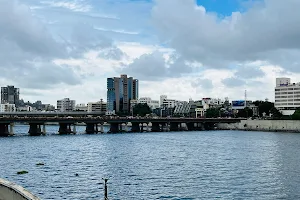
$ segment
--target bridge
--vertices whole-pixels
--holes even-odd
[[[46,133],[46,124],[50,122],[58,123],[59,127],[58,132],[60,134],[76,134],[76,124],[83,123],[86,125],[86,134],[100,133],[104,133],[104,125],[106,124],[110,126],[109,133],[130,132],[137,132],[150,131],[154,132],[169,131],[182,131],[180,130],[189,131],[213,130],[216,124],[221,123],[237,123],[245,118],[181,118],[141,117],[119,117],[98,115],[94,113],[90,114],[85,112],[83,113],[75,113],[76,114],[64,113],[46,114],[38,113],[24,113],[20,114],[12,113],[4,115],[0,115],[0,136],[10,136],[14,135],[14,123],[25,123],[29,125],[28,133],[32,136],[38,136]],[[131,128],[129,130],[129,124]]]

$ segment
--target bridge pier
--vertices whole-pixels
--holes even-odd
[[[0,137],[5,137],[9,136],[8,124],[0,124]]]
[[[128,123],[126,121],[125,125],[124,129],[126,129],[123,131],[128,132],[129,132],[128,127]]]
[[[43,129],[42,134],[45,135],[46,135],[46,126],[47,125],[43,124]]]
[[[203,129],[206,130],[213,130],[214,128],[214,123],[204,123],[203,125]]]
[[[29,130],[28,132],[30,136],[40,136],[42,133],[41,129],[41,125],[37,123],[29,123]]]
[[[71,134],[72,133],[71,128],[71,124],[67,123],[59,123],[59,134],[63,135],[64,134]]]
[[[175,122],[171,122],[170,125],[170,131],[176,132],[174,131],[179,131],[179,126],[178,128],[179,124],[180,123]]]
[[[136,122],[132,122],[132,125],[131,132],[136,133],[140,132],[141,131],[140,126],[140,124]]]
[[[195,123],[186,123],[187,125],[188,131],[195,131],[196,130],[195,125]]]
[[[86,132],[87,134],[91,134],[98,133],[98,124],[92,123],[86,123]]]
[[[119,123],[111,123],[110,126],[110,131],[108,132],[113,133],[119,133]]]
[[[152,122],[151,132],[160,132],[161,131],[160,127],[160,123],[156,122]]]
[[[9,135],[12,136],[14,135],[14,123],[10,123]]]
[[[76,128],[76,124],[74,122],[73,127],[73,132],[72,130],[73,134],[76,134],[77,133]]]
[[[102,122],[100,125],[100,133],[104,133],[104,124]]]

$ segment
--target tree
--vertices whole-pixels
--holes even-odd
[[[264,112],[265,113],[267,114],[265,115],[269,115],[272,108],[274,108],[274,103],[266,101],[257,101],[253,102],[255,106],[257,106],[259,110],[259,116],[262,116]]]
[[[253,115],[253,110],[247,107],[238,111],[237,116],[241,118],[246,118],[254,116]]]
[[[274,119],[278,119],[282,118],[282,114],[279,110],[274,107],[272,109],[271,107],[270,113],[272,114],[272,118]]]
[[[300,120],[300,110],[297,109],[292,116],[292,119],[295,120]]]
[[[136,104],[133,108],[133,115],[136,115],[134,116],[138,115],[143,117],[147,115],[148,114],[152,113],[151,109],[150,108],[147,103],[140,103]]]
[[[209,118],[215,118],[220,117],[220,110],[216,108],[210,108],[206,110],[206,117]]]

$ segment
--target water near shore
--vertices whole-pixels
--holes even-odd
[[[60,136],[56,134],[58,126],[47,126],[48,136],[31,137],[27,136],[28,126],[15,126],[16,137],[0,138],[0,177],[7,179],[21,185],[37,195],[42,199],[73,199],[85,200],[87,199],[103,199],[102,177],[108,177],[109,198],[115,200],[150,199],[224,199],[300,199],[300,134],[287,133],[228,131],[180,132],[150,133],[110,134],[87,135],[83,134]],[[26,170],[28,174],[17,175],[17,171]],[[83,133],[85,127],[78,127],[77,131]],[[35,165],[41,162],[45,165]]]

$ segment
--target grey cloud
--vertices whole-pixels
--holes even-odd
[[[65,44],[59,43],[55,40],[48,30],[37,20],[33,16],[29,8],[18,1],[14,0],[7,1],[5,0],[0,0],[0,67],[2,76],[22,87],[35,88],[45,88],[52,87],[56,84],[63,83],[72,85],[81,83],[80,79],[72,69],[65,66],[57,66],[51,62],[56,58],[65,58],[69,57]]]
[[[126,55],[123,51],[116,47],[112,47],[99,53],[98,56],[102,58],[113,60],[120,60],[124,57],[128,57],[128,55]]]
[[[124,73],[128,73],[137,76],[146,80],[155,80],[164,78],[169,77],[178,77],[185,73],[189,73],[193,70],[190,66],[186,65],[185,61],[179,57],[172,55],[171,56],[169,61],[166,61],[161,52],[156,51],[150,54],[145,54],[136,59],[131,63],[128,65],[123,67],[121,70]]]
[[[212,80],[204,78],[199,78],[195,80],[196,81],[191,82],[191,86],[195,88],[197,88],[201,87],[202,89],[209,90],[213,88],[213,85]]]
[[[244,85],[247,83],[243,80],[235,77],[230,77],[232,78],[227,78],[222,80],[222,82],[225,86],[230,87],[239,87]]]
[[[255,66],[244,65],[244,66],[239,67],[237,71],[236,73],[235,71],[235,76],[239,78],[248,79],[256,78],[259,77],[263,77],[265,74],[261,69]]]
[[[136,59],[130,64],[122,68],[122,72],[130,74],[137,77],[149,80],[150,79],[154,79],[161,78],[167,76],[168,71],[165,65],[165,60],[160,52],[156,52],[149,54],[145,54]]]
[[[71,40],[73,47],[79,51],[85,51],[91,49],[96,49],[107,48],[112,46],[112,39],[106,37],[101,34],[101,32],[95,29],[90,25],[85,23],[79,23],[75,25],[74,26],[72,31]]]
[[[235,64],[245,63],[258,60],[267,61],[273,64],[279,64],[286,69],[291,71],[300,72],[300,42],[299,38],[300,30],[300,13],[298,9],[300,6],[300,1],[296,0],[266,0],[262,3],[258,3],[249,8],[246,12],[242,13],[237,12],[220,20],[215,13],[207,13],[203,7],[196,8],[195,0],[156,0],[156,4],[153,9],[152,14],[154,24],[158,31],[162,41],[166,42],[187,60],[192,61],[197,61],[208,67],[219,68],[231,66]],[[286,59],[292,56],[292,60]]]

